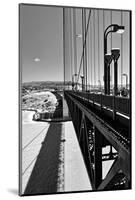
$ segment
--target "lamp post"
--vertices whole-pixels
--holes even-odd
[[[124,73],[124,74],[121,75],[124,76],[126,77],[126,89],[128,89],[128,75]]]
[[[101,93],[101,82],[102,81],[98,80],[99,90]]]
[[[77,91],[77,74],[76,73],[74,74],[75,78],[75,88]]]
[[[72,90],[74,90],[74,73],[72,76]]]
[[[120,56],[120,49],[113,49],[111,50],[113,61],[114,59],[114,95],[116,96],[118,92],[118,60]]]
[[[76,78],[75,79],[74,81],[74,77],[75,77],[77,77],[77,74],[76,73],[72,75],[72,89],[74,89],[74,85],[76,90],[77,90],[77,82]]]
[[[105,94],[111,93],[110,92],[110,65],[108,68],[106,63],[105,60],[105,56],[107,53],[107,37],[109,33],[117,33],[122,34],[124,31],[124,26],[121,26],[117,24],[112,24],[110,25],[105,29],[104,34],[104,88]],[[107,30],[110,29],[109,31]]]
[[[84,76],[82,76],[84,75],[80,76],[82,80],[82,91],[84,91]]]
[[[107,73],[109,79],[108,82],[108,90],[107,94],[110,95],[110,65],[112,61],[112,59],[113,59],[111,54],[105,54],[105,61]]]

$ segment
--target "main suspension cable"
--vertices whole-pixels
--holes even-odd
[[[91,10],[90,9],[88,19],[87,26],[85,34],[85,40],[83,46],[83,50],[80,62],[79,71],[78,72],[77,83],[78,83],[81,70],[82,63],[84,54],[84,51],[86,43],[86,39],[88,31],[90,19],[91,14]]]

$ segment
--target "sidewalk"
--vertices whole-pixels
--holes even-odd
[[[22,172],[23,172],[22,177],[22,192],[25,194],[39,194],[52,193],[63,192],[82,191],[91,190],[91,187],[83,159],[76,136],[72,122],[73,121],[58,123],[32,122],[28,120],[29,118],[27,117],[23,125],[23,137],[22,135],[23,140],[22,145],[23,149]]]
[[[65,166],[65,192],[70,191],[81,191],[92,190],[92,189],[87,173],[85,165],[83,159],[82,155],[76,135],[72,122],[65,122],[65,161],[64,160]]]
[[[61,138],[62,128],[62,123],[51,123],[51,124],[47,132],[46,136],[42,142],[42,145],[39,153],[34,167],[29,180],[26,188],[24,194],[28,195],[29,194],[33,195],[34,194],[42,194],[53,193],[57,193],[57,188],[58,172],[58,168],[60,160],[59,161],[60,147]]]

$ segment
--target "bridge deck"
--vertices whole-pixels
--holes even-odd
[[[97,190],[107,189],[115,186],[115,184],[117,185],[118,178],[125,176],[127,185],[126,184],[122,187],[130,187],[130,129],[129,124],[123,124],[118,121],[118,117],[114,119],[109,116],[108,112],[99,109],[98,110],[94,103],[93,106],[88,100],[77,95],[73,92],[66,91],[65,95],[68,105],[73,122],[76,132],[77,137],[80,145],[85,162],[88,171],[92,186],[93,190],[99,189]],[[102,153],[102,147],[106,146],[106,145],[114,147],[117,152],[115,158],[115,153],[113,158],[115,161],[112,166],[104,180],[102,174],[103,170],[102,163],[104,160]],[[110,152],[110,158],[112,155]],[[129,121],[130,123],[130,118]]]

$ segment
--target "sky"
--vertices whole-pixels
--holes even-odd
[[[128,84],[130,80],[129,78],[130,66],[130,40],[129,33],[130,29],[129,22],[129,12],[127,11],[117,10],[91,9],[91,12],[89,25],[86,42],[87,58],[87,62],[88,82],[86,83],[93,85],[99,85],[99,80],[102,85],[104,84],[103,78],[104,76],[104,31],[109,25],[114,24],[122,25],[126,28],[123,34],[114,33],[108,34],[107,41],[107,53],[111,53],[112,48],[120,48],[120,56],[118,62],[118,84],[126,84],[125,78],[122,74],[128,74]],[[74,35],[74,27],[75,27],[73,19],[73,9],[65,10],[65,17],[66,23],[65,30],[65,41],[66,39],[65,46],[66,57],[65,78],[67,80],[72,80],[71,74],[78,73],[82,54],[82,38],[76,38],[77,54],[77,70],[72,70],[74,63],[74,45],[73,47],[74,40],[70,41],[71,37],[70,36]],[[82,9],[76,9],[76,34],[82,34]],[[110,68],[111,74],[110,72],[111,78],[111,84],[114,84],[114,65],[113,61]],[[86,9],[86,24],[88,20],[89,10],[90,9]],[[83,63],[81,67],[80,75],[84,74],[83,73]],[[79,75],[79,81],[81,84],[81,78]],[[71,28],[69,27],[71,23]]]
[[[65,29],[65,49],[66,55],[65,59],[66,63],[64,71],[63,58],[63,9],[60,7],[55,7],[31,5],[26,5],[22,4],[20,8],[20,60],[22,72],[22,82],[39,81],[63,81],[64,77],[68,81],[72,81],[72,77],[74,73],[78,73],[79,69],[82,52],[82,38],[78,38],[76,41],[77,51],[77,68],[75,71],[74,52],[74,40],[73,9],[67,8],[67,12]],[[121,77],[124,72],[128,75],[128,83],[129,81],[129,57],[130,54],[129,49],[129,12],[123,11],[100,10],[92,9],[87,39],[87,49],[88,81],[89,84],[98,84],[99,80],[103,85],[104,67],[103,42],[103,35],[105,28],[109,25],[113,23],[125,26],[125,31],[123,35],[113,33],[111,39],[111,33],[108,37],[108,51],[110,54],[111,48],[120,48],[121,55],[118,61],[118,82],[119,84],[123,82],[125,83],[125,77]],[[82,9],[76,9],[76,34],[82,34],[82,26],[81,22],[82,18]],[[113,84],[114,75],[113,62],[111,65],[111,79]],[[87,8],[87,18],[89,11]],[[81,72],[82,74],[82,67]]]
[[[22,72],[22,82],[39,81],[63,81],[63,42],[62,40],[63,36],[62,23],[63,25],[62,18],[62,8],[41,6],[25,5],[22,4],[20,7],[20,60]]]

